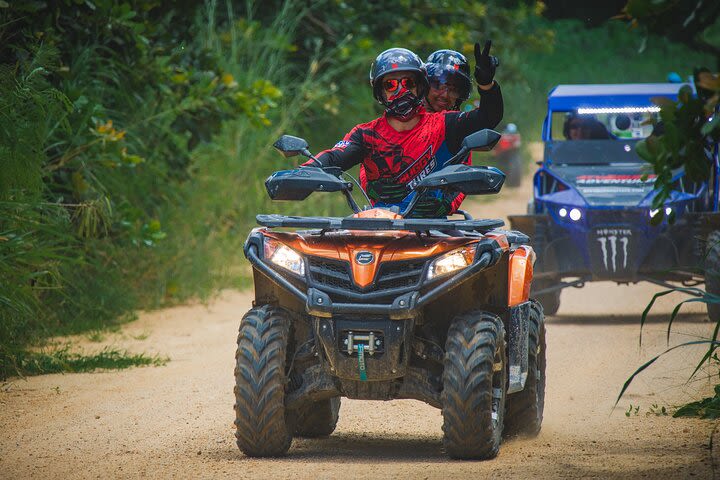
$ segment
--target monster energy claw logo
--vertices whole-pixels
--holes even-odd
[[[596,231],[597,239],[600,244],[603,258],[603,264],[606,270],[616,272],[619,268],[626,269],[628,260],[628,251],[629,237],[632,236],[632,231],[628,229],[601,229]],[[621,258],[617,258],[619,253]]]

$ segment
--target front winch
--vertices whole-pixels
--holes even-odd
[[[384,335],[380,332],[359,332],[350,330],[343,331],[339,337],[343,343],[339,346],[341,351],[344,351],[349,357],[356,353],[360,354],[360,347],[362,346],[365,353],[372,356],[376,353],[382,353],[384,350]]]
[[[410,336],[413,328],[412,320],[400,321],[383,318],[372,318],[340,317],[326,318],[314,317],[314,329],[323,363],[327,373],[338,378],[356,381],[380,381],[400,378],[406,374],[411,342]],[[361,368],[361,362],[365,368]]]

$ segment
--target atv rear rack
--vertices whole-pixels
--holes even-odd
[[[363,230],[367,231],[400,230],[421,232],[435,230],[445,231],[449,230],[470,231],[485,233],[503,226],[505,222],[499,219],[456,220],[436,219],[396,219],[374,218],[334,217],[310,217],[288,216],[273,214],[261,214],[256,216],[256,221],[260,226],[271,227],[308,228],[326,230]]]

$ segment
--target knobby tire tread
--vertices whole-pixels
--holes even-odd
[[[341,397],[333,397],[333,398],[317,401],[300,409],[295,415],[294,422],[294,436],[306,438],[314,438],[327,436],[332,434],[336,427],[338,421],[341,402]]]
[[[236,438],[238,447],[248,456],[258,457],[283,455],[288,451],[292,438],[288,425],[284,406],[286,379],[286,355],[290,326],[289,318],[284,311],[276,307],[266,305],[250,309],[243,318],[239,331],[236,354],[235,383]]]
[[[504,405],[501,399],[497,425],[493,426],[492,411],[493,370],[496,348],[500,348],[500,357],[502,364],[502,372],[506,371],[504,345],[505,345],[503,324],[497,316],[484,312],[471,312],[455,318],[448,332],[443,377],[443,391],[441,396],[443,421],[444,443],[445,450],[452,458],[469,459],[483,459],[492,458],[497,455],[501,439]],[[506,382],[506,376],[503,372],[503,386]]]

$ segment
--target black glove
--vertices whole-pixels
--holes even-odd
[[[487,85],[492,83],[495,73],[496,68],[500,63],[496,56],[488,55],[492,44],[492,40],[487,40],[481,52],[480,43],[475,43],[474,53],[476,62],[474,73],[475,80],[480,85]]]

